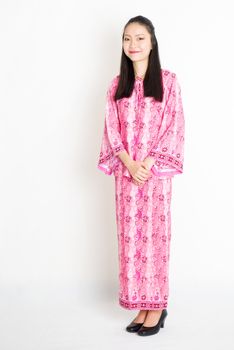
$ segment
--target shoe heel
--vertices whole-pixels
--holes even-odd
[[[167,315],[167,311],[165,308],[165,317],[164,317],[160,327],[163,328],[164,328],[165,318],[166,320]]]

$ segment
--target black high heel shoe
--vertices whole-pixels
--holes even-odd
[[[166,309],[163,309],[160,317],[158,323],[154,326],[150,327],[142,326],[137,332],[138,335],[142,336],[146,336],[155,334],[159,332],[160,328],[163,328],[164,326],[165,318],[167,317],[168,313]]]
[[[140,329],[143,324],[144,323],[136,323],[132,321],[126,328],[127,331],[130,332],[136,332]]]

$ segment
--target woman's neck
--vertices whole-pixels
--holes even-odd
[[[133,62],[133,66],[135,77],[139,77],[143,79],[144,79],[145,74],[147,69],[148,64],[148,60],[144,60],[144,61]]]

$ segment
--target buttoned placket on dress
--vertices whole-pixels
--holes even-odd
[[[138,143],[140,132],[140,123],[141,109],[142,91],[142,85],[143,81],[142,80],[138,80],[140,81],[137,81],[137,105],[136,124],[137,134],[138,135],[134,136],[135,142],[134,160],[136,160],[136,155],[137,151]]]

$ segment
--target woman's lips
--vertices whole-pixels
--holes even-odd
[[[141,51],[129,51],[130,54],[139,53]]]

